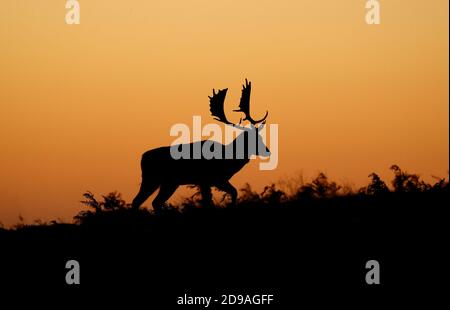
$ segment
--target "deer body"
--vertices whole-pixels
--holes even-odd
[[[170,154],[170,147],[163,147],[151,150],[143,154],[141,162],[142,178],[153,178],[165,183],[170,182],[178,183],[180,185],[192,184],[199,185],[202,183],[215,183],[228,180],[248,163],[250,159],[207,159],[203,158],[197,159],[173,159]]]
[[[239,171],[249,162],[250,156],[254,155],[270,156],[270,150],[265,146],[261,136],[258,134],[258,130],[263,127],[257,128],[253,125],[258,123],[252,120],[244,104],[243,110],[241,98],[241,110],[246,113],[247,119],[251,119],[252,127],[250,128],[234,125],[227,121],[223,112],[223,103],[227,89],[219,91],[217,94],[213,91],[213,97],[210,97],[211,113],[218,118],[216,119],[229,125],[232,125],[244,131],[236,137],[230,144],[225,145],[207,140],[206,141],[197,141],[189,144],[162,147],[153,149],[144,153],[141,160],[142,180],[140,190],[132,203],[133,208],[137,208],[159,187],[159,192],[152,204],[155,210],[160,210],[180,185],[196,185],[200,187],[203,203],[207,206],[212,200],[211,187],[215,187],[229,194],[233,204],[236,202],[237,192],[236,188],[230,184],[229,179]],[[197,159],[190,158],[172,158],[171,147],[190,150],[190,154],[194,154],[194,149],[202,149],[207,141],[209,144],[208,147],[215,150],[221,149],[221,158],[205,158],[203,154]],[[247,98],[249,98],[251,84],[246,83],[242,91],[248,92]]]

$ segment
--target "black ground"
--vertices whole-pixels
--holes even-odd
[[[45,291],[50,297],[61,294],[72,300],[85,296],[112,301],[116,299],[141,300],[146,307],[157,304],[165,306],[157,309],[177,308],[177,297],[186,294],[219,298],[224,294],[273,294],[277,308],[295,309],[314,293],[322,294],[317,302],[329,301],[335,295],[352,299],[364,296],[369,303],[385,294],[394,295],[402,291],[410,292],[408,299],[418,297],[412,292],[438,291],[446,288],[448,261],[448,183],[443,187],[413,192],[364,193],[330,197],[302,196],[284,200],[273,192],[269,196],[246,200],[233,207],[217,208],[196,208],[186,205],[183,212],[168,210],[156,215],[146,210],[134,211],[122,206],[83,213],[75,224],[24,225],[8,230],[0,230],[1,253],[0,278],[3,293],[12,292]],[[66,261],[74,259],[80,262],[80,285],[66,285]],[[368,260],[377,260],[380,265],[380,285],[368,285],[364,279],[368,270],[364,267]],[[216,303],[215,307],[230,308]]]

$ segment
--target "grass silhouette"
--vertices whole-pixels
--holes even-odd
[[[0,228],[0,240],[2,245],[1,266],[9,266],[2,270],[2,279],[10,285],[64,284],[64,263],[70,259],[79,259],[83,273],[82,280],[84,287],[95,289],[108,287],[151,290],[153,298],[172,298],[187,288],[274,288],[292,302],[300,288],[329,287],[334,288],[365,287],[365,263],[372,258],[378,260],[383,269],[383,287],[391,287],[422,284],[432,285],[445,267],[444,244],[449,198],[449,181],[438,178],[434,184],[425,183],[418,175],[409,173],[393,165],[393,178],[389,186],[375,172],[369,175],[370,184],[357,190],[351,190],[330,180],[323,172],[310,182],[299,184],[288,191],[274,184],[267,186],[258,194],[248,184],[242,189],[236,205],[228,205],[225,201],[214,207],[202,208],[197,194],[176,206],[169,206],[157,214],[147,209],[132,210],[116,191],[98,199],[90,192],[85,193],[82,203],[87,207],[75,216],[73,223],[43,222],[28,225],[22,222],[10,229]]]
[[[168,205],[160,214],[155,214],[150,210],[142,208],[138,211],[131,210],[129,205],[121,198],[121,194],[117,192],[111,192],[98,201],[91,192],[87,192],[82,196],[86,198],[82,202],[88,209],[82,211],[74,217],[76,225],[101,225],[103,229],[107,224],[112,227],[132,224],[151,225],[159,219],[165,221],[170,219],[181,218],[225,216],[228,212],[234,216],[257,216],[257,212],[290,212],[300,216],[305,212],[314,212],[313,208],[321,209],[328,208],[332,211],[337,213],[351,209],[358,215],[368,208],[375,208],[374,213],[391,212],[396,212],[385,208],[401,204],[410,205],[412,209],[420,201],[424,202],[440,200],[448,196],[449,188],[449,182],[445,179],[439,179],[433,184],[426,183],[416,174],[411,174],[400,169],[396,164],[390,168],[394,172],[394,177],[391,182],[391,188],[375,173],[369,174],[370,184],[354,191],[329,180],[326,174],[320,173],[310,182],[300,185],[291,193],[287,193],[275,184],[267,185],[261,193],[253,191],[250,184],[246,184],[240,191],[240,195],[236,205],[224,205],[225,194],[221,204],[213,208],[202,208],[200,193],[198,192],[191,197],[186,199],[176,206]],[[360,206],[361,210],[357,210]]]

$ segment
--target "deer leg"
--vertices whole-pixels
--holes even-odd
[[[200,185],[200,189],[202,198],[202,204],[205,208],[206,207],[212,206],[212,196],[211,187],[208,185]]]
[[[157,189],[158,185],[157,183],[147,182],[149,181],[143,181],[141,184],[140,190],[132,202],[132,208],[135,209],[139,209],[139,208],[145,200],[147,200],[150,195]]]
[[[159,211],[165,206],[165,202],[171,197],[178,187],[178,185],[174,184],[162,184],[161,186],[158,194],[152,202],[153,208],[155,211]]]
[[[218,189],[227,193],[231,196],[232,204],[233,205],[237,204],[236,203],[237,195],[238,193],[235,187],[228,181],[226,181],[226,182],[218,184],[216,184],[216,186]]]

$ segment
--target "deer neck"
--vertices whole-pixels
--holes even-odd
[[[243,135],[241,137],[241,135],[237,137],[232,141],[232,142],[226,145],[226,154],[233,154],[232,158],[233,160],[237,160],[239,161],[244,165],[249,162],[248,146],[247,141],[243,140],[246,139]]]

